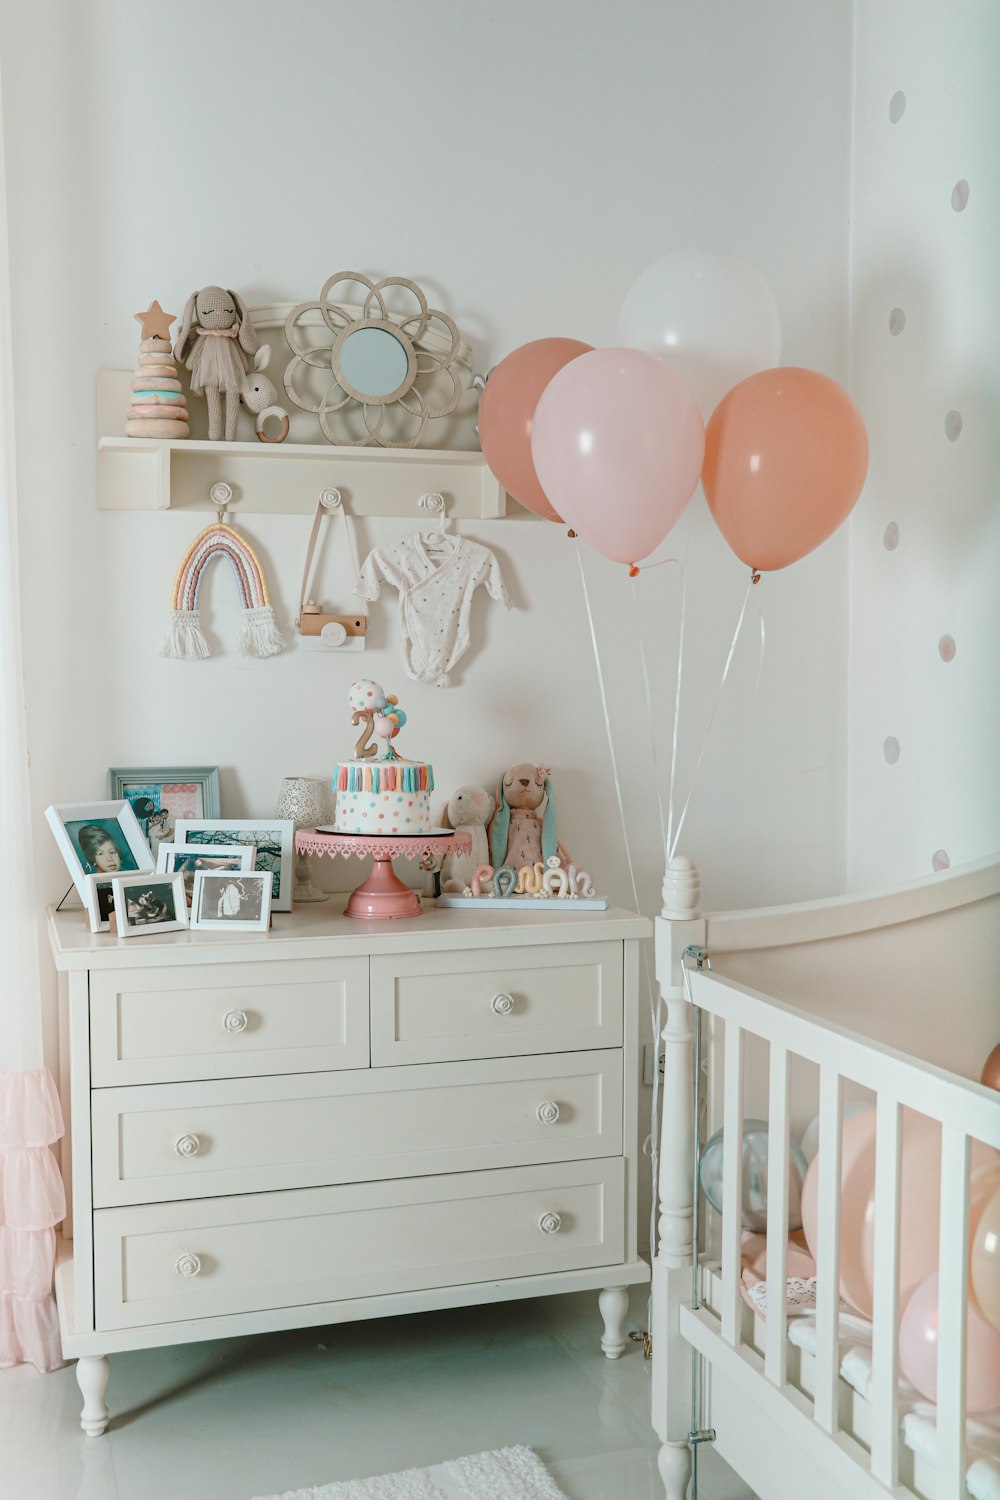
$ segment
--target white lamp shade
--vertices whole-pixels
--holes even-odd
[[[296,829],[311,828],[329,821],[330,814],[331,794],[326,782],[320,778],[302,777],[288,777],[283,780],[277,803],[276,817],[292,820]]]

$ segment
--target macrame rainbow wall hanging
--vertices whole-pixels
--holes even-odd
[[[211,654],[201,628],[198,601],[205,570],[214,558],[225,558],[231,567],[240,591],[243,613],[238,651],[245,656],[267,657],[279,653],[283,648],[260,561],[250,544],[232,528],[217,522],[206,528],[195,538],[184,557],[175,579],[169,630],[163,649],[163,656],[185,659],[206,658]]]

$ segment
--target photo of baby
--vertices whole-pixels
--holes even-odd
[[[66,822],[65,828],[87,874],[114,874],[124,871],[135,871],[138,866],[123,837],[117,820],[78,820]]]
[[[126,890],[126,911],[128,923],[133,926],[146,926],[176,921],[177,916],[171,882],[164,882],[147,885],[131,885]]]

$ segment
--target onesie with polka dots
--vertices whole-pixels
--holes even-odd
[[[378,599],[382,579],[398,590],[404,670],[411,679],[444,687],[450,685],[449,673],[470,645],[469,625],[473,593],[483,583],[491,597],[509,609],[511,605],[498,561],[488,548],[467,538],[447,533],[432,535],[417,532],[405,539],[370,553],[362,568],[354,593],[368,602]]]

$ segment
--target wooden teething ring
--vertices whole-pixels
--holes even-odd
[[[263,410],[256,419],[256,435],[259,441],[267,443],[281,443],[287,438],[289,431],[289,416],[283,409],[277,406],[271,406]],[[268,436],[263,429],[265,421],[270,417],[279,417],[279,427],[276,436]]]

